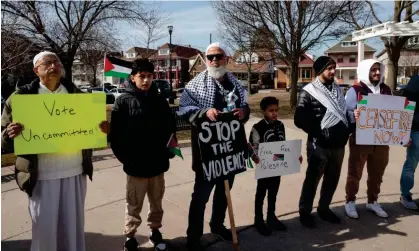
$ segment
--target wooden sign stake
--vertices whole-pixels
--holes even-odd
[[[227,202],[229,216],[231,229],[232,233],[233,241],[233,245],[234,251],[238,251],[240,250],[239,247],[236,229],[235,225],[234,216],[231,198],[230,191],[229,181],[228,180],[224,180],[225,191]]]

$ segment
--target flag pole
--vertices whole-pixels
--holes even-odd
[[[103,91],[104,93],[104,89],[105,77],[105,69],[106,55],[106,51],[104,57],[103,71],[102,80]]]

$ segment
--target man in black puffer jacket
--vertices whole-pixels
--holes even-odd
[[[154,245],[156,250],[166,250],[166,246],[158,229],[162,226],[161,222],[163,214],[162,201],[165,188],[164,174],[169,168],[169,159],[175,156],[166,148],[169,140],[176,130],[175,119],[165,98],[159,94],[156,86],[152,85],[154,66],[146,59],[139,59],[134,62],[127,89],[127,92],[117,98],[112,112],[110,140],[112,149],[115,155],[122,164],[127,177],[126,209],[124,234],[127,238],[124,247],[125,251],[137,250],[138,243],[135,238],[135,233],[141,222],[140,214],[145,196],[147,194],[150,206],[147,222],[151,230],[150,240]]]
[[[344,154],[344,149],[349,136],[349,125],[345,99],[338,85],[334,83],[334,77],[336,65],[335,61],[329,57],[322,56],[317,59],[313,66],[317,77],[313,82],[304,87],[300,94],[300,96],[295,113],[294,122],[297,127],[302,129],[308,134],[307,147],[307,154],[308,166],[301,194],[299,205],[300,220],[303,225],[309,228],[315,228],[315,221],[311,214],[313,203],[319,181],[323,175],[321,194],[318,209],[318,214],[321,219],[333,223],[339,223],[340,219],[330,210],[329,206],[331,202],[339,180]]]

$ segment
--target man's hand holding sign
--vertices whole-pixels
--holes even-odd
[[[84,149],[103,147],[107,145],[106,134],[109,131],[106,120],[105,99],[105,94],[60,94],[58,95],[13,95],[12,100],[13,119],[18,122],[11,123],[7,127],[7,134],[10,138],[14,138],[15,149],[15,153],[19,155],[24,154],[32,154],[62,152],[72,152]]]

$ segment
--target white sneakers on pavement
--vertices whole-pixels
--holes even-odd
[[[382,218],[388,218],[388,214],[383,210],[380,204],[376,201],[373,203],[367,203],[366,206],[367,210],[368,210],[374,213],[378,216]]]
[[[368,210],[374,213],[378,216],[382,218],[388,218],[388,214],[383,210],[380,204],[376,201],[373,203],[367,203],[366,206],[367,210]],[[346,215],[350,218],[355,219],[359,219],[359,216],[356,209],[356,205],[354,201],[350,201],[345,204],[345,209]],[[404,205],[402,200],[401,198],[401,203]]]
[[[410,195],[410,197],[401,196],[400,199],[401,204],[407,209],[410,210],[418,210],[418,206],[416,204],[412,199]]]
[[[350,218],[354,219],[358,219],[359,217],[359,216],[356,209],[356,205],[354,201],[350,201],[345,204],[345,209],[346,215]]]

